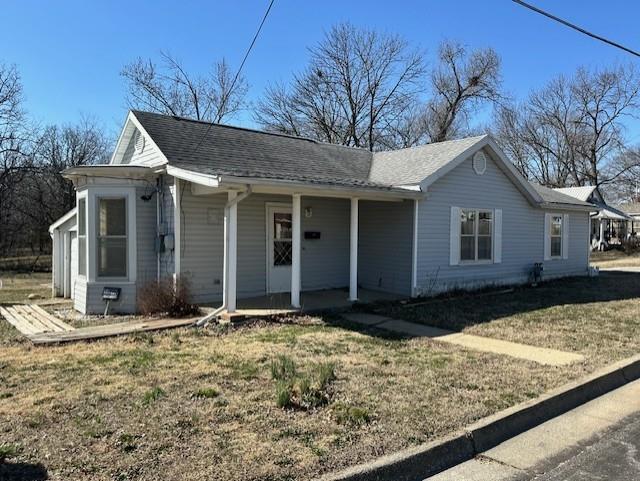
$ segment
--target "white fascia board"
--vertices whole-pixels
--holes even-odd
[[[139,130],[158,152],[162,161],[154,165],[163,165],[168,163],[167,158],[146,130],[135,116],[133,112],[129,111],[123,127],[120,134],[113,153],[109,163],[111,165],[120,165],[120,162],[116,163],[115,160],[121,158],[126,148],[125,143],[129,141],[131,136],[129,127],[130,125]]]
[[[231,188],[244,188],[248,185],[257,186],[282,190],[280,193],[289,194],[293,191],[300,194],[310,196],[329,196],[345,198],[357,197],[361,199],[399,200],[406,199],[420,199],[424,197],[424,193],[420,191],[409,190],[395,187],[389,190],[382,189],[362,188],[336,185],[307,183],[282,179],[270,179],[246,177],[220,176],[220,186]],[[260,189],[254,189],[254,192],[258,193]]]
[[[200,173],[180,168],[167,165],[166,170],[167,174],[182,180],[185,180],[197,184],[209,187],[219,187],[220,181],[220,177],[213,175]]]
[[[570,204],[566,204],[547,202],[543,202],[538,205],[544,210],[549,211],[575,211],[588,212],[590,213],[594,211],[595,206],[585,206]]]
[[[157,149],[162,160],[163,161],[153,166],[168,164],[168,160],[165,155],[146,130],[132,112],[130,110],[128,119],[140,130],[151,143],[151,145]]]
[[[76,215],[77,208],[75,207],[69,211],[49,226],[49,232],[53,235],[53,231],[61,225],[63,224]]]
[[[120,165],[121,162],[115,163],[116,159],[121,160],[123,154],[125,149],[126,149],[125,142],[130,139],[130,135],[127,135],[128,127],[132,122],[131,117],[132,119],[133,115],[131,111],[129,111],[126,118],[123,126],[120,133],[114,150],[108,165]]]

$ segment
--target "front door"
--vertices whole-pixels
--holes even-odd
[[[289,206],[281,206],[267,205],[267,233],[268,237],[267,248],[267,264],[268,268],[267,277],[267,293],[289,292],[291,288],[292,241],[292,208]]]

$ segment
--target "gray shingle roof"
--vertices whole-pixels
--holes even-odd
[[[447,141],[391,151],[375,152],[373,159],[370,178],[375,182],[397,185],[409,185],[419,183],[483,139],[487,136],[485,135],[455,140]]]
[[[538,184],[532,184],[535,189],[545,202],[556,204],[564,204],[582,206],[592,206],[592,204],[585,202],[560,192],[556,189],[549,188]]]
[[[132,111],[136,117],[173,166],[208,174],[247,177],[274,178],[298,181],[374,187],[385,187],[368,179],[372,155],[368,150],[340,146],[287,135],[259,131],[139,111]]]

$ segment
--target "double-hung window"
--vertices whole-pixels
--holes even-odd
[[[86,209],[87,201],[86,197],[78,197],[77,215],[78,219],[77,224],[78,252],[78,274],[81,276],[87,276],[87,242],[86,219]]]
[[[492,261],[493,233],[493,211],[489,210],[469,209],[461,209],[460,224],[460,261],[465,262]]]
[[[127,199],[123,197],[115,198],[97,198],[98,211],[97,222],[97,277],[113,277],[122,278],[127,277]]]
[[[563,249],[562,243],[563,241],[563,215],[552,215],[551,217],[550,232],[550,254],[552,258],[558,258],[562,257]]]

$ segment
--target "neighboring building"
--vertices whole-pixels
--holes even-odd
[[[640,229],[640,202],[633,202],[620,205],[618,209],[622,211],[630,217],[629,233],[635,237]]]
[[[544,278],[588,274],[589,262],[589,215],[594,205],[526,181],[488,135],[387,152],[376,153],[301,138],[136,111],[128,116],[109,165],[70,168],[63,173],[77,188],[77,209],[72,228],[62,221],[51,227],[54,241],[54,282],[56,294],[72,296],[76,310],[83,312],[103,312],[103,287],[121,288],[119,300],[111,304],[114,311],[135,312],[137,288],[163,276],[188,276],[196,303],[222,303],[230,311],[236,310],[237,300],[287,292],[294,307],[300,307],[302,291],[347,288],[343,295],[355,301],[360,292],[380,291],[408,297],[431,294],[451,289],[528,282],[535,263],[544,262]]]
[[[632,220],[630,216],[622,210],[618,208],[607,204],[598,187],[594,186],[582,186],[578,187],[559,188],[554,190],[575,198],[579,200],[593,204],[599,209],[591,213],[590,241],[592,250],[605,250],[612,246],[619,245],[629,236],[628,222]]]

